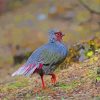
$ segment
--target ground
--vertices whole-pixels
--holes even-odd
[[[82,63],[74,63],[70,65],[63,68],[63,69],[60,67],[57,69],[55,73],[57,74],[57,82],[55,85],[51,84],[50,80],[50,76],[46,76],[44,77],[47,87],[44,89],[41,88],[41,81],[39,75],[35,74],[31,78],[19,77],[12,78],[11,75],[9,79],[4,81],[4,82],[0,84],[0,92],[1,100],[100,100],[100,82],[97,82],[96,84],[97,70],[97,66],[99,66],[100,64],[99,59],[100,61],[100,54],[98,57],[98,61],[96,61],[92,62],[92,59],[88,59],[86,60]]]

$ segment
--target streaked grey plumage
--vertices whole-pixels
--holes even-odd
[[[34,73],[35,71],[40,74],[42,73],[43,74],[52,74],[55,69],[56,69],[57,65],[61,63],[65,58],[67,55],[67,49],[62,42],[56,40],[55,33],[56,32],[58,31],[56,30],[57,31],[53,30],[49,32],[50,34],[49,33],[50,38],[49,39],[49,43],[46,44],[35,50],[24,65],[20,68],[14,73],[13,72],[12,76],[19,75],[23,75],[28,76]],[[41,64],[44,66],[40,67],[40,65]]]

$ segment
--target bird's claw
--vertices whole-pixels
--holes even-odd
[[[53,78],[52,76],[51,81],[53,84],[56,84],[56,78]]]

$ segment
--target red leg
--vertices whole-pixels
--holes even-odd
[[[56,75],[54,74],[49,74],[53,77],[51,77],[51,81],[54,85],[56,82]]]
[[[44,82],[43,75],[41,76],[42,84],[42,88],[44,89],[46,87]]]

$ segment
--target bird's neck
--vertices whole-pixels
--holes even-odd
[[[53,39],[51,39],[50,38],[49,43],[62,43],[62,41],[60,41]]]
[[[61,39],[49,38],[49,42],[52,43],[58,43],[56,42],[61,43],[62,43],[62,39]]]

